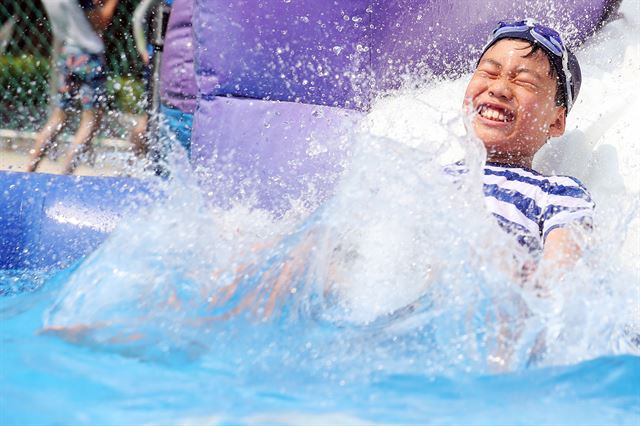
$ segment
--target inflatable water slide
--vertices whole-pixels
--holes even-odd
[[[398,88],[407,75],[458,77],[470,70],[486,38],[498,20],[532,17],[561,29],[575,47],[594,34],[618,4],[617,0],[568,0],[563,2],[540,0],[521,3],[510,0],[471,1],[461,0],[355,0],[332,2],[305,0],[196,0],[190,17],[190,0],[176,0],[174,8],[182,20],[191,20],[193,31],[186,31],[179,25],[166,36],[182,47],[164,53],[164,62],[176,71],[162,83],[165,94],[178,106],[195,112],[192,142],[192,165],[205,185],[211,185],[215,176],[225,176],[226,197],[248,192],[256,195],[256,206],[275,211],[285,208],[288,198],[302,197],[311,185],[321,198],[330,194],[350,144],[342,138],[345,129],[365,115],[376,97]],[[61,176],[0,171],[0,269],[37,269],[62,267],[91,252],[109,235],[121,218],[149,200],[150,182],[127,178]],[[180,104],[183,93],[197,93],[197,99]],[[192,54],[196,67],[180,67]]]

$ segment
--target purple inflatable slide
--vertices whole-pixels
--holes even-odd
[[[311,186],[321,198],[331,187],[338,174],[345,147],[340,140],[344,127],[366,111],[375,95],[399,86],[399,76],[410,74],[454,74],[467,71],[498,20],[532,17],[562,30],[572,45],[578,45],[594,32],[618,2],[611,0],[536,0],[525,2],[510,0],[473,1],[463,0],[347,0],[334,2],[311,0],[195,0],[193,19],[196,61],[195,68],[199,93],[192,140],[193,158],[199,168],[226,177],[224,197],[249,192],[256,196],[260,206],[275,210],[285,207],[287,198],[300,196]]]

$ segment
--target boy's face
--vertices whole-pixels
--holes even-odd
[[[484,54],[467,88],[465,96],[465,107],[477,111],[473,119],[474,130],[487,149],[490,160],[516,163],[529,166],[534,154],[544,145],[549,137],[556,137],[564,134],[565,122],[564,107],[555,106],[556,80],[550,73],[551,64],[545,54],[539,50],[533,55],[525,57],[532,50],[527,41],[513,39],[504,39],[497,42]]]

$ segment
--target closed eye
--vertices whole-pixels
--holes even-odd
[[[478,69],[477,74],[482,77],[492,78],[496,78],[498,75],[498,73],[491,70],[479,70]]]
[[[524,79],[517,79],[516,78],[515,83],[521,86],[533,89],[537,89],[538,87],[536,83],[532,81]]]

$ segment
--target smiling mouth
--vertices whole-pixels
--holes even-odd
[[[489,120],[493,121],[506,123],[511,122],[515,119],[515,114],[508,110],[487,104],[480,104],[476,109],[477,113],[482,117]]]

